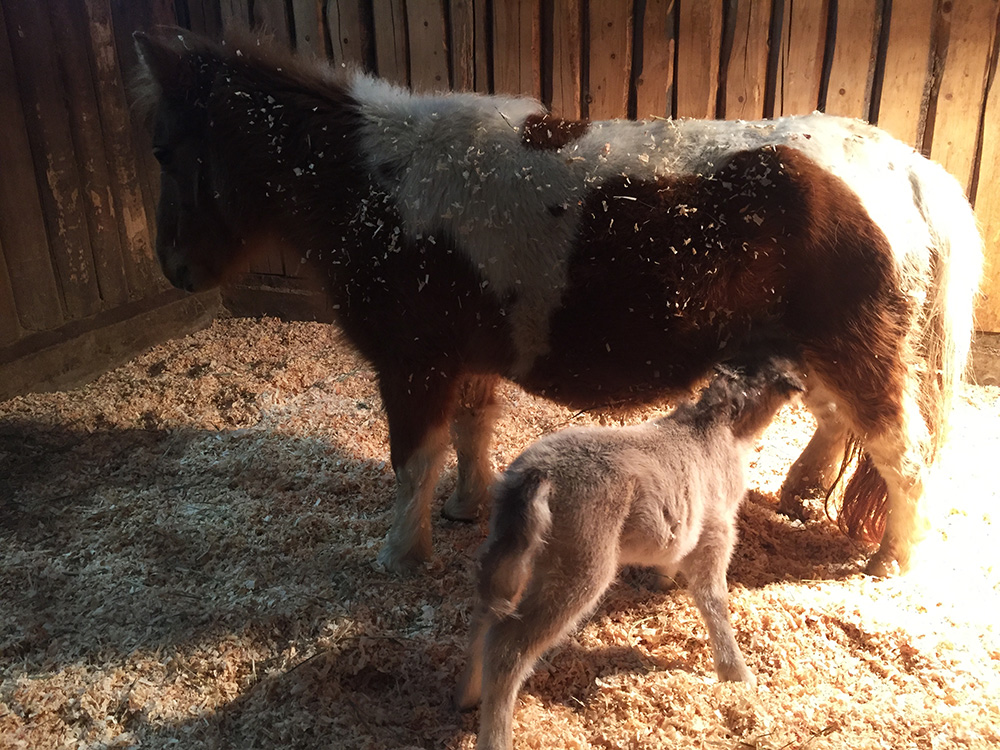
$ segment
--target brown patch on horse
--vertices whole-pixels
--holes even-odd
[[[528,115],[522,129],[522,143],[529,148],[539,150],[557,150],[582,137],[587,131],[589,127],[589,122],[562,119],[548,114]]]

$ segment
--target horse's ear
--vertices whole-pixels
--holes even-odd
[[[195,40],[179,29],[174,32],[156,35],[152,35],[139,31],[134,32],[133,37],[141,64],[150,80],[156,84],[165,97],[176,99],[185,99],[196,85],[197,63],[192,51],[196,46]]]

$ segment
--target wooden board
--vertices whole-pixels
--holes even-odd
[[[680,0],[677,34],[677,64],[676,79],[677,117],[716,118],[722,27],[722,0]]]
[[[373,4],[374,36],[376,71],[379,76],[402,86],[409,86],[408,39],[406,29],[405,9],[403,0],[387,0]]]
[[[220,3],[212,0],[188,0],[187,4],[190,29],[213,39],[218,39],[222,32],[222,21]]]
[[[110,307],[125,303],[129,298],[110,175],[96,87],[90,64],[90,35],[86,16],[80,4],[73,2],[59,2],[50,4],[50,16],[60,67],[69,95],[66,99],[73,145],[81,180],[81,207],[89,237],[101,307]]]
[[[731,32],[732,44],[728,58],[722,62],[725,86],[722,97],[723,111],[718,114],[726,119],[754,120],[763,117],[768,58],[770,46],[769,37],[772,9],[772,0],[730,0],[727,20],[732,26]]]
[[[251,17],[250,0],[219,0],[223,33],[232,29],[246,29],[250,27],[251,21]]]
[[[929,94],[932,33],[934,10],[938,0],[908,0],[905,13],[895,9],[891,16],[877,124],[898,138],[917,148],[923,141],[923,133]]]
[[[411,69],[410,83],[413,90],[419,92],[438,92],[448,90],[450,86],[449,65],[444,0],[407,0],[406,7]]]
[[[295,48],[298,52],[312,55],[316,57],[325,58],[326,54],[326,41],[325,30],[322,20],[323,0],[291,0],[291,10],[295,33]]]
[[[939,7],[938,21],[944,32],[938,37],[945,40],[946,46],[936,51],[941,62],[940,87],[935,98],[930,148],[930,157],[941,163],[956,177],[966,190],[970,190],[976,153],[990,45],[996,26],[998,0],[966,0],[962,2],[945,2]]]
[[[632,2],[628,0],[591,0],[589,7],[590,19],[589,67],[588,116],[593,120],[600,120],[626,117],[631,73],[632,43]]]
[[[636,43],[639,47],[640,69],[635,73],[636,103],[636,115],[639,119],[654,117],[673,117],[674,91],[674,61],[676,41],[675,14],[675,0],[647,0],[644,5],[642,18],[638,19]]]
[[[361,0],[328,0],[326,8],[326,25],[331,47],[331,62],[338,67],[357,65],[363,67],[367,67],[368,31],[365,25]]]
[[[982,143],[975,200],[975,206],[985,244],[986,266],[981,287],[982,295],[977,311],[977,329],[1000,333],[1000,192],[997,188],[1000,183],[1000,70],[997,66],[1000,39],[994,38],[992,73],[989,78],[982,127]]]
[[[825,109],[826,113],[869,120],[871,92],[879,37],[881,0],[839,0],[836,17],[836,37],[828,85]]]
[[[518,2],[495,2],[493,6],[493,61],[494,88],[497,93],[532,96],[541,99],[540,61],[540,0],[522,0]]]
[[[450,42],[450,60],[453,89],[459,91],[476,91],[475,45],[476,41],[475,4],[472,0],[449,0],[449,14],[451,31]]]
[[[4,7],[0,4],[0,134],[0,163],[4,172],[0,181],[0,244],[3,248],[20,325],[27,330],[47,330],[60,324],[64,320],[49,249],[48,239],[34,172],[24,115],[18,92],[16,71],[9,44]]]
[[[165,282],[154,256],[152,233],[153,215],[147,213],[139,173],[142,164],[158,172],[158,165],[149,165],[149,159],[136,153],[138,142],[129,137],[132,132],[129,107],[119,59],[125,59],[118,55],[109,0],[84,0],[84,8],[90,40],[90,65],[98,97],[97,102],[99,110],[116,225],[129,297],[133,299],[163,288]],[[141,146],[148,147],[148,142],[144,140]]]
[[[473,4],[475,35],[475,91],[482,93],[492,93],[494,84],[493,79],[493,54],[492,50],[493,18],[490,9],[489,0],[473,0]]]
[[[552,38],[552,65],[551,78],[552,86],[550,108],[554,114],[569,119],[579,119],[582,114],[582,9],[580,0],[554,0],[553,5]]]
[[[785,1],[775,107],[775,114],[805,114],[813,112],[819,104],[829,0],[815,0],[804,3]]]
[[[20,90],[53,263],[66,312],[71,317],[82,317],[94,314],[100,309],[100,298],[84,207],[81,200],[83,188],[75,158],[75,147],[66,103],[72,94],[67,89],[55,56],[51,52],[55,47],[49,8],[31,0],[5,0],[6,19],[15,67],[19,72]]]
[[[23,330],[19,324],[13,288],[6,260],[4,255],[2,243],[0,243],[0,346],[5,346],[19,339],[23,334]]]
[[[284,0],[255,0],[252,4],[252,23],[255,28],[260,28],[277,42],[286,47],[292,47],[291,29],[288,9]]]

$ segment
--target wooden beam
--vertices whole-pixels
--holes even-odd
[[[922,144],[929,97],[932,32],[936,0],[908,0],[905,8],[895,4],[890,20],[888,42],[877,124],[899,139],[917,148]]]
[[[406,14],[403,0],[386,0],[373,4],[373,16],[376,69],[379,76],[404,87],[409,86],[410,80],[409,72],[408,41],[406,26]]]
[[[718,114],[726,119],[754,120],[763,117],[769,48],[769,37],[772,8],[772,0],[729,0],[729,22],[733,27],[732,46],[728,60],[723,61],[725,86],[722,99],[724,110]]]
[[[631,69],[633,20],[631,0],[591,0],[589,7],[590,36],[589,53],[589,88],[587,95],[589,119],[598,120],[627,117],[627,111]]]
[[[786,0],[784,9],[775,110],[775,114],[809,114],[818,107],[821,84],[829,0],[816,0],[805,2]]]
[[[540,0],[521,0],[517,2],[495,2],[493,6],[493,30],[494,86],[497,93],[530,96],[541,99],[540,60]]]
[[[410,84],[415,92],[441,92],[450,89],[449,56],[445,23],[445,10],[442,0],[407,0],[406,7],[411,69]]]
[[[839,0],[836,18],[836,38],[825,107],[826,113],[868,120],[871,107],[871,95],[878,40],[880,0]]]
[[[722,0],[680,0],[680,11],[677,32],[677,117],[712,118],[717,117],[716,106],[717,102],[722,31]]]
[[[579,119],[582,114],[582,33],[581,4],[580,0],[554,0],[552,31],[553,68],[552,73],[552,95],[551,108],[554,114],[569,119]]]
[[[641,68],[636,74],[636,115],[639,119],[653,117],[669,118],[674,116],[674,62],[676,43],[675,0],[647,0],[639,26],[641,39],[635,42],[641,45]]]
[[[987,79],[990,45],[996,26],[998,0],[967,0],[963,2],[943,2],[939,9],[938,21],[945,32],[938,37],[945,40],[946,47],[937,51],[941,62],[940,85],[934,105],[932,138],[930,146],[930,157],[942,164],[955,176],[967,191],[971,190],[971,182],[976,156],[980,119],[982,113],[984,85]]]

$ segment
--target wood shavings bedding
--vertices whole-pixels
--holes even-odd
[[[378,570],[373,561],[389,523],[394,482],[374,372],[325,325],[225,319],[200,333],[159,346],[76,392],[30,395],[0,404],[0,555],[0,748],[472,748],[477,715],[455,713],[449,699],[463,660],[477,550],[486,527],[435,520],[435,558],[414,578],[397,578]],[[787,407],[764,436],[751,468],[752,491],[741,516],[741,540],[730,570],[733,618],[742,650],[760,682],[757,689],[716,682],[704,624],[683,588],[657,594],[644,571],[625,570],[586,625],[541,661],[521,694],[515,717],[515,744],[522,748],[983,748],[1000,746],[1000,584],[995,457],[1000,454],[1000,389],[968,386],[960,399],[951,444],[931,488],[933,528],[912,574],[883,582],[858,574],[864,554],[826,521],[793,523],[775,513],[775,496],[788,465],[807,440],[813,423],[802,407]],[[492,454],[499,469],[536,437],[561,426],[599,422],[508,388]],[[455,484],[453,459],[438,491],[445,498]],[[636,422],[658,412],[647,408],[627,418]]]

